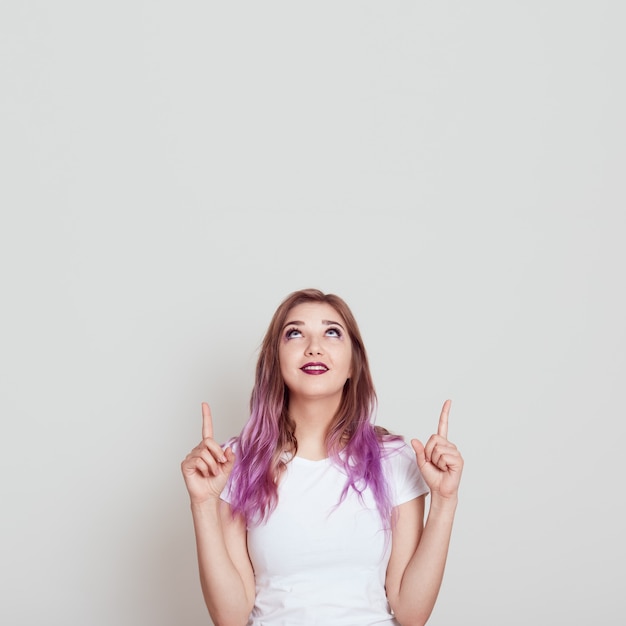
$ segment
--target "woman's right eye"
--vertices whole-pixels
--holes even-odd
[[[287,339],[297,338],[297,337],[301,336],[301,333],[299,329],[295,328],[291,328],[286,331],[286,335],[285,335]]]

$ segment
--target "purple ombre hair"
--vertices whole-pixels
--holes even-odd
[[[371,489],[385,527],[390,524],[392,507],[388,486],[384,476],[381,459],[384,454],[382,442],[402,438],[374,425],[373,421],[376,404],[376,396],[365,349],[355,318],[347,305],[340,297],[313,289],[292,292],[280,305],[274,314],[261,346],[250,403],[250,417],[239,437],[235,439],[236,461],[231,478],[231,505],[233,513],[242,515],[249,524],[265,521],[278,503],[277,483],[290,458],[297,453],[295,425],[288,415],[289,392],[282,378],[279,361],[279,346],[283,329],[291,309],[303,303],[325,303],[333,307],[345,321],[352,347],[352,376],[345,383],[339,408],[331,423],[326,438],[329,457],[344,469],[347,479],[339,504],[351,489],[361,495],[367,488]]]

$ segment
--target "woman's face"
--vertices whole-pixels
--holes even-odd
[[[287,322],[282,330],[279,348],[279,360],[282,377],[293,398],[298,396],[302,399],[327,399],[334,396],[340,399],[345,382],[351,376],[352,346],[345,321],[333,307],[325,303],[312,302],[298,305],[291,309],[286,317]]]

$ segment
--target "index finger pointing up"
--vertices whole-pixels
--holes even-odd
[[[213,429],[211,412],[208,403],[204,402],[202,404],[202,439],[213,438]]]
[[[450,398],[445,401],[440,415],[438,429],[437,433],[440,436],[447,439],[448,429],[448,418],[450,410],[451,402]]]

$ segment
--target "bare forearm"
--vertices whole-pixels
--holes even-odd
[[[419,544],[404,572],[394,610],[397,619],[404,626],[422,626],[428,620],[435,604],[442,582],[448,551],[457,501],[456,499],[443,499],[435,497],[431,502],[429,513]]]
[[[224,531],[219,509],[219,501],[211,501],[204,503],[191,505],[195,534],[200,578],[204,599],[215,626],[246,625],[254,601],[246,590],[246,585],[229,554],[224,537]]]

